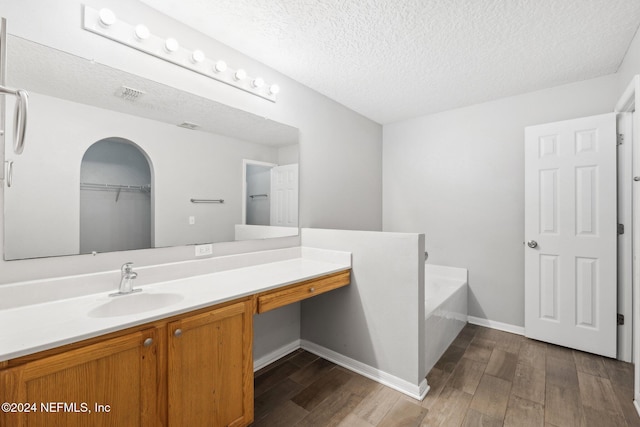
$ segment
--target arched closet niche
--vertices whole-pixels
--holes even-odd
[[[123,138],[111,137],[97,141],[88,148],[82,159],[80,177],[80,254],[149,248],[153,247],[152,220],[152,196],[151,192],[153,179],[151,164],[146,153],[133,142]]]

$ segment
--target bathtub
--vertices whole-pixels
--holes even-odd
[[[465,325],[467,321],[467,269],[425,264],[425,342],[426,372],[429,372]]]

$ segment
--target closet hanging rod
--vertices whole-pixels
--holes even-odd
[[[256,198],[257,197],[266,197],[264,198],[268,197],[268,194],[258,194],[254,195],[250,195],[249,197],[252,199]]]
[[[215,203],[222,204],[224,203],[224,199],[198,199],[192,198],[189,200],[193,203]]]
[[[6,94],[16,96],[14,127],[13,135],[14,139],[13,147],[16,154],[22,154],[24,147],[26,130],[28,107],[28,92],[21,89],[11,89],[4,86],[0,86],[0,94]]]
[[[86,189],[109,190],[126,190],[145,191],[147,192],[151,190],[151,184],[141,185],[129,185],[111,184],[91,183],[87,183],[81,182],[80,184],[81,188]]]

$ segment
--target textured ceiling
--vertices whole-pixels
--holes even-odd
[[[616,72],[640,23],[640,0],[214,0],[140,0],[152,7],[256,59],[379,123],[386,123]]]

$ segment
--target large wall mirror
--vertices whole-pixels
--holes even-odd
[[[7,86],[25,88],[30,93],[27,137],[24,152],[16,156],[12,150],[12,108],[7,108],[5,147],[5,161],[11,163],[11,179],[4,181],[4,260],[208,243],[298,235],[297,211],[298,129],[246,112],[14,36],[7,38]],[[272,172],[257,187],[253,169],[246,165],[271,165]],[[277,170],[296,171],[282,175],[296,180],[283,186]],[[253,220],[259,210],[260,221]]]

